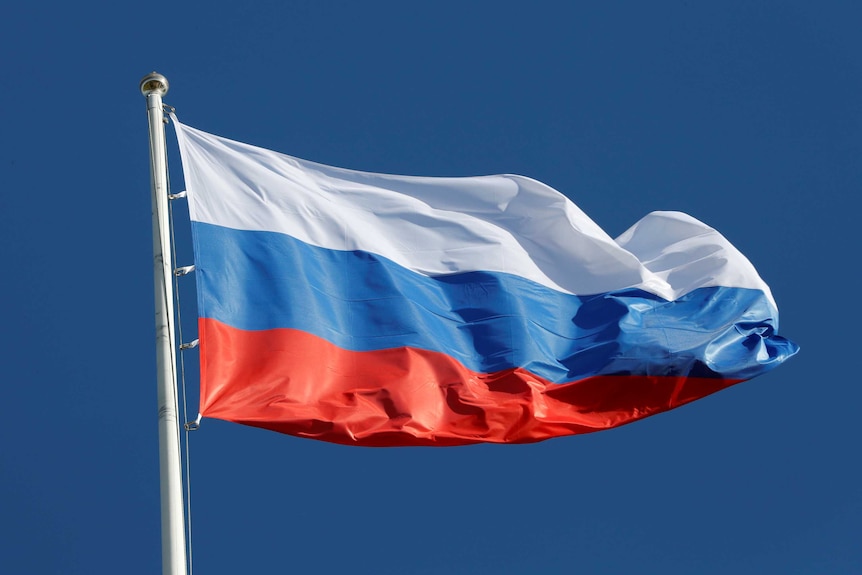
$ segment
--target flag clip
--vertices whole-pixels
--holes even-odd
[[[181,344],[179,349],[181,350],[192,349],[198,347],[199,343],[199,337],[198,339],[194,339],[193,341]]]
[[[195,265],[184,266],[174,269],[174,275],[178,277],[183,276],[191,272],[195,269]]]
[[[184,429],[187,431],[195,431],[199,429],[202,416],[199,412],[197,417],[194,421],[190,422],[186,422],[184,425]]]

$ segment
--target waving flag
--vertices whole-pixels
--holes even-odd
[[[535,180],[514,175],[455,178],[411,177],[368,173],[325,166],[223,138],[182,125],[174,117],[183,163],[193,228],[200,318],[202,415],[326,441],[373,446],[463,444],[481,442],[526,442],[611,428],[693,401],[773,368],[798,351],[793,343],[777,335],[778,313],[771,292],[747,259],[716,231],[682,212],[649,213],[615,241],[562,194]]]

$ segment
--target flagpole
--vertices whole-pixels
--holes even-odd
[[[140,88],[147,101],[149,128],[152,205],[157,372],[161,510],[162,575],[186,575],[186,551],[177,399],[176,360],[174,329],[172,270],[168,210],[168,187],[164,119],[162,97],[168,90],[169,84],[165,77],[154,72],[141,79]]]

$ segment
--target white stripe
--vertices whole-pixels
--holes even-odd
[[[753,288],[770,292],[746,258],[716,231],[685,214],[665,212],[648,215],[615,241],[565,196],[546,185],[519,175],[502,175],[456,178],[410,177],[361,172],[322,165],[205,133],[180,123],[173,117],[180,145],[192,220],[231,228],[285,233],[312,245],[337,250],[361,250],[378,254],[418,273],[430,276],[484,270],[518,275],[558,291],[579,294],[592,294],[637,287],[671,300],[699,287],[719,286]]]

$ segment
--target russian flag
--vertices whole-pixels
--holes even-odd
[[[337,443],[379,446],[530,442],[611,428],[685,404],[772,369],[799,350],[795,344],[777,335],[778,311],[770,291],[748,260],[717,231],[679,212],[652,212],[614,240],[565,196],[538,181],[515,175],[451,178],[411,177],[369,173],[326,166],[208,134],[179,123],[174,116],[190,205],[197,275],[201,363],[201,415]]]

